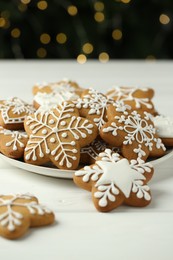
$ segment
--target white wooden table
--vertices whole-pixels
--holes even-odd
[[[57,259],[61,260],[110,259],[125,260],[129,259],[138,260],[149,259],[166,260],[173,260],[173,163],[173,159],[158,167],[153,179],[150,183],[153,197],[152,203],[146,208],[132,208],[123,206],[110,213],[98,213],[95,209],[91,201],[91,197],[89,193],[76,187],[71,180],[54,179],[54,178],[41,176],[22,170],[13,167],[1,160],[0,161],[0,193],[30,192],[39,197],[41,202],[47,205],[55,211],[56,215],[56,222],[53,226],[37,229],[31,229],[25,237],[15,241],[10,241],[0,238],[0,259],[4,260],[13,259],[23,259],[28,260],[32,259],[51,260]],[[156,90],[155,103],[161,113],[168,115],[173,115],[173,63],[169,62],[131,62],[127,61],[121,62],[111,62],[107,64],[100,64],[96,62],[89,62],[81,66],[75,62],[40,61],[0,61],[0,99],[16,95],[28,101],[32,99],[31,87],[35,82],[46,81],[56,81],[66,77],[76,80],[84,87],[92,87],[105,91],[113,85],[118,84],[123,84],[141,86],[151,86]]]

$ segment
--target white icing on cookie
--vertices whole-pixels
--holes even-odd
[[[33,215],[35,214],[42,215],[46,214],[50,214],[51,212],[49,209],[44,206],[40,205],[35,201],[31,201],[34,197],[28,194],[18,194],[16,195],[10,195],[10,197],[11,198],[5,199],[3,195],[0,195],[0,209],[5,207],[5,209],[2,214],[1,212],[0,215],[0,224],[2,227],[6,227],[10,232],[14,232],[16,229],[16,227],[21,226],[24,216],[20,211],[18,213],[17,208],[26,208],[28,212],[29,213]],[[20,199],[25,200],[25,202],[19,202]]]
[[[92,134],[94,125],[90,123],[87,119],[72,115],[74,111],[74,104],[64,102],[58,107],[56,109],[46,113],[35,113],[33,117],[29,116],[28,115],[26,124],[32,132],[28,144],[29,144],[25,149],[26,154],[25,157],[26,160],[32,160],[36,161],[39,157],[43,157],[47,154],[54,156],[55,161],[59,161],[60,166],[66,165],[69,169],[72,165],[72,161],[77,160],[76,156],[73,156],[74,149],[77,150],[75,140],[79,140],[81,138],[87,138],[87,136]],[[57,143],[51,151],[51,143]],[[67,137],[73,138],[74,140],[70,141]],[[61,124],[62,122],[66,122],[65,124]],[[63,136],[63,142],[61,139]],[[42,134],[41,136],[40,131]]]
[[[40,89],[45,88],[43,87],[48,87],[50,88],[52,92],[56,93],[71,92],[69,93],[74,94],[81,91],[81,88],[79,87],[73,87],[73,82],[71,80],[67,79],[63,79],[62,81],[50,83],[47,82],[37,83],[34,85]]]
[[[36,110],[30,105],[26,103],[22,100],[16,97],[15,97],[2,101],[2,103],[0,105],[0,110],[3,121],[6,124],[12,124],[23,123],[26,117],[26,115],[31,114]],[[12,111],[12,113],[17,116],[15,117],[10,117],[9,112],[11,109]],[[24,112],[24,116],[23,114]]]
[[[99,180],[97,182],[95,186],[97,187],[102,185],[106,185],[112,183],[115,185],[122,191],[126,198],[128,198],[130,195],[131,190],[133,181],[137,180],[136,179],[140,180],[144,180],[146,178],[138,172],[131,168],[127,159],[121,159],[121,160],[116,163],[116,164],[111,162],[103,161],[98,161],[96,162],[103,171],[103,173]]]
[[[42,107],[38,110],[41,111],[48,111],[52,108],[55,107],[64,101],[69,100],[73,100],[78,98],[79,96],[73,93],[66,91],[61,91],[54,93],[56,92],[46,93],[38,92],[34,97],[34,101]]]
[[[106,96],[91,88],[87,94],[77,100],[74,101],[74,103],[78,109],[84,108],[89,109],[88,113],[89,115],[93,115],[93,120],[94,122],[97,126],[99,130],[100,130],[102,126],[106,123],[105,118],[108,105],[112,104],[113,105],[117,108],[118,108],[118,111],[123,110],[123,111],[127,109],[124,104],[123,102],[116,102],[112,99],[107,98]]]
[[[139,114],[135,111],[134,111],[130,114],[128,114],[119,116],[115,116],[115,122],[110,123],[112,124],[106,128],[102,129],[104,133],[111,132],[113,136],[117,136],[118,134],[117,130],[118,131],[122,131],[126,133],[125,140],[124,138],[123,144],[125,145],[129,145],[133,144],[134,141],[138,142],[138,144],[145,144],[146,147],[148,147],[149,151],[153,151],[153,144],[155,143],[157,149],[161,148],[164,152],[166,149],[160,138],[156,138],[156,131],[155,127],[151,124],[150,117],[148,117],[148,113],[143,112],[145,115],[143,119],[140,114]],[[117,125],[116,121],[117,122],[122,124],[121,126]]]
[[[173,117],[161,116],[157,116],[153,118],[153,121],[158,133],[159,137],[164,138],[173,138]]]
[[[110,98],[116,98],[117,101],[121,101],[120,100],[124,102],[129,101],[134,101],[136,109],[140,109],[143,104],[147,109],[151,109],[153,108],[152,104],[149,103],[149,98],[138,98],[134,96],[135,92],[139,89],[135,87],[128,87],[116,86],[114,87],[113,87],[107,95]],[[148,91],[148,88],[141,88],[142,91]]]
[[[26,133],[27,132],[21,131],[17,131],[9,130],[2,128],[0,128],[0,134],[2,134],[6,136],[10,136],[11,140],[5,144],[6,146],[7,147],[13,146],[12,147],[13,151],[17,151],[18,149],[18,147],[24,148],[24,144],[21,139],[24,138],[24,139],[28,139],[28,137]]]
[[[120,191],[123,193],[127,199],[133,191],[139,199],[143,198],[148,201],[152,199],[149,193],[149,187],[146,185],[144,183],[145,178],[143,174],[146,171],[151,172],[152,165],[146,163],[139,158],[137,160],[133,160],[129,163],[126,158],[120,159],[120,155],[111,151],[110,149],[106,149],[104,152],[99,154],[100,160],[96,161],[96,164],[92,166],[86,166],[81,170],[75,172],[75,176],[82,177],[83,182],[87,182],[91,180],[96,182],[95,187],[97,187],[98,191],[94,193],[94,197],[98,199],[100,207],[106,207],[109,202],[116,202],[116,196],[119,195]]]

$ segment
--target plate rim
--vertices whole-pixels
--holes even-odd
[[[68,179],[72,179],[74,174],[76,170],[66,170],[55,168],[48,167],[44,166],[35,165],[26,163],[17,159],[15,159],[8,157],[5,155],[1,153],[0,154],[0,158],[8,163],[13,166],[17,168],[25,170],[32,173],[55,178]],[[173,158],[173,148],[171,148],[165,155],[161,157],[151,161],[149,162],[154,166],[152,167],[156,167],[159,165],[163,162],[170,159],[171,158]]]
[[[37,174],[44,176],[47,176],[57,178],[68,179],[72,179],[74,174],[75,170],[66,170],[54,168],[42,166],[30,164],[20,161],[20,160],[8,157],[5,155],[1,153],[0,154],[0,158],[2,159],[11,165],[24,170]],[[42,172],[43,170],[43,174]]]

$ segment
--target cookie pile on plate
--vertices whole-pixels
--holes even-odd
[[[11,158],[22,158],[27,163],[38,165],[43,165],[48,162],[50,162],[59,169],[76,170],[74,176],[74,182],[80,187],[92,192],[92,197],[95,207],[100,211],[109,211],[117,207],[122,204],[127,204],[133,206],[145,206],[149,204],[151,200],[150,188],[147,184],[154,172],[152,165],[147,161],[152,157],[160,157],[164,155],[166,151],[165,146],[173,146],[173,119],[164,116],[160,116],[156,110],[152,101],[155,92],[151,88],[115,87],[104,94],[94,89],[83,89],[75,82],[67,80],[63,80],[55,83],[46,83],[36,84],[33,88],[33,104],[31,105],[16,97],[0,101],[0,152]],[[85,166],[82,169],[81,164]]]

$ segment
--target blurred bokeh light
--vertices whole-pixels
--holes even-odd
[[[144,0],[84,0],[80,1],[60,0],[0,0],[0,59],[75,59],[81,64],[85,63],[89,59],[97,59],[101,62],[106,62],[112,59],[173,59],[173,0],[152,0],[148,1]]]

